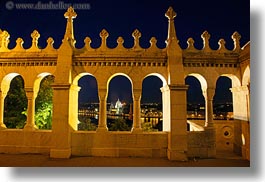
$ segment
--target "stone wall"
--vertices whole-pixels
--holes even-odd
[[[52,131],[48,130],[47,131],[41,130],[32,131],[28,131],[17,129],[10,129],[8,130],[0,130],[0,153],[10,153],[14,154],[25,153],[34,153],[49,154],[50,150],[52,146]]]
[[[206,142],[206,136],[204,131],[190,131],[192,132],[188,132],[188,157],[192,157],[207,158],[208,154],[208,146]]]
[[[233,152],[234,134],[234,120],[215,120],[214,125],[216,129],[216,149],[218,153],[218,151],[227,152]]]
[[[248,121],[235,120],[234,123],[235,130],[234,131],[234,139],[235,137],[234,144],[234,152],[240,155],[242,155],[243,158],[246,159],[250,160],[250,125]]]
[[[103,132],[99,133],[95,132],[72,132],[72,155],[79,156],[97,156],[120,157],[167,157],[167,150],[168,144],[167,142],[168,138],[168,134],[165,132],[136,133],[124,132]]]

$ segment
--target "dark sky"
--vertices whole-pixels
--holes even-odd
[[[92,40],[92,47],[97,47],[101,44],[101,39],[99,35],[100,31],[104,28],[109,32],[108,47],[115,47],[117,37],[122,36],[125,41],[124,43],[125,47],[132,47],[133,43],[132,33],[136,28],[140,30],[142,34],[140,41],[141,46],[145,48],[149,46],[149,41],[152,36],[156,37],[158,41],[158,47],[163,48],[166,46],[165,41],[167,37],[167,31],[168,21],[164,14],[167,10],[169,6],[173,7],[177,14],[175,21],[177,36],[183,49],[187,47],[187,38],[192,37],[195,41],[195,47],[202,48],[201,33],[206,30],[211,34],[210,44],[212,48],[217,49],[219,39],[224,38],[228,49],[233,49],[233,43],[231,36],[235,30],[241,34],[241,46],[245,45],[250,39],[250,4],[249,0],[224,0],[220,1],[206,0],[197,1],[197,0],[188,1],[178,0],[157,0],[153,1],[149,0],[135,0],[131,1],[119,0],[104,1],[98,0],[76,0],[75,3],[85,3],[90,5],[90,9],[83,10],[75,9],[78,15],[74,22],[74,31],[77,42],[76,47],[84,47],[83,39],[88,35]],[[0,29],[8,31],[11,37],[9,47],[13,48],[18,37],[24,38],[24,48],[29,48],[31,45],[31,39],[30,35],[36,28],[41,35],[39,42],[40,47],[46,47],[46,41],[48,37],[53,37],[55,41],[54,46],[57,49],[61,43],[65,31],[66,21],[63,15],[66,10],[37,10],[32,9],[24,10],[16,8],[16,4],[21,3],[37,3],[39,2],[43,4],[51,2],[55,4],[60,1],[31,0],[24,1],[12,0],[13,8],[6,9],[6,3],[11,1],[6,1],[0,0]],[[129,80],[123,79],[122,84],[118,84],[114,79],[109,91],[114,92],[110,97],[113,99],[118,98],[130,101],[130,94],[124,92],[124,90],[130,90]],[[156,79],[151,79],[145,81],[144,90],[150,88],[149,92],[157,103],[161,100],[161,94],[157,94],[157,90],[160,86]],[[89,93],[83,88],[80,92],[81,100],[85,101],[89,98],[97,98],[96,94]],[[80,79],[80,85],[89,85],[89,78]],[[191,102],[200,100],[200,95],[188,94],[193,95]],[[147,99],[143,92],[143,98],[148,103],[151,97]],[[224,81],[223,85],[230,85],[229,81]],[[191,84],[197,84],[191,78]],[[61,1],[65,4],[71,2],[67,1]],[[118,86],[122,85],[122,89]],[[197,86],[194,86],[196,91]],[[227,98],[231,96],[224,96]]]

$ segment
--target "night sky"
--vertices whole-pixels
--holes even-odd
[[[211,34],[210,45],[213,49],[218,49],[218,39],[224,38],[228,49],[233,49],[232,34],[237,30],[241,35],[241,46],[245,45],[250,39],[250,4],[249,0],[224,0],[220,1],[206,0],[197,1],[169,0],[157,0],[153,1],[137,0],[130,1],[118,0],[107,1],[93,0],[78,0],[74,3],[86,3],[90,5],[90,9],[85,10],[75,9],[78,15],[74,22],[74,27],[75,39],[77,40],[76,47],[80,48],[84,46],[84,37],[89,36],[92,40],[91,46],[95,48],[100,46],[101,40],[99,33],[104,28],[109,32],[108,43],[108,47],[116,47],[116,43],[117,37],[121,36],[125,39],[124,46],[128,48],[133,46],[133,39],[131,35],[136,28],[141,31],[140,45],[144,48],[149,47],[149,41],[152,36],[156,37],[158,41],[157,44],[160,49],[166,46],[165,41],[167,37],[168,21],[164,14],[171,5],[177,13],[175,20],[175,25],[180,45],[184,50],[187,46],[187,38],[192,37],[195,41],[195,47],[199,49],[203,47],[202,43],[201,34],[206,30]],[[54,47],[59,48],[65,31],[66,21],[63,15],[66,10],[21,10],[14,8],[10,10],[6,8],[7,1],[0,0],[0,29],[9,31],[10,37],[9,49],[15,47],[15,42],[18,37],[24,38],[24,48],[29,48],[31,45],[31,39],[30,35],[36,28],[41,35],[39,42],[40,47],[46,47],[46,41],[50,36],[55,40]],[[115,78],[110,82],[109,95],[108,101],[112,101],[118,98],[128,102],[131,102],[131,88],[130,81],[125,78]],[[155,77],[150,77],[145,80],[143,86],[143,90],[142,102],[161,102],[161,94],[159,89],[162,85],[161,81]],[[91,77],[85,77],[79,80],[79,85],[83,87],[80,92],[80,101],[84,102],[97,100],[96,87],[96,81]],[[201,93],[200,88],[197,81],[191,78],[187,78],[185,84],[189,84],[193,91],[189,90],[188,95],[190,102],[201,102],[202,95],[194,93]],[[220,78],[217,82],[221,82],[220,95],[215,97],[215,100],[224,101],[231,98],[228,88],[232,84],[226,79]],[[22,1],[26,3],[58,3],[58,1],[35,0]],[[21,1],[14,0],[12,4],[21,3]],[[64,3],[71,3],[68,1],[60,1]]]

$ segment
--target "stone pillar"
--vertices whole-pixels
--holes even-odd
[[[52,127],[52,131],[53,135],[52,136],[53,141],[52,146],[55,147],[50,150],[50,157],[53,158],[69,158],[71,155],[71,131],[70,122],[71,115],[73,111],[71,111],[70,106],[70,84],[56,84],[56,83],[52,85],[53,91],[53,110]]]
[[[107,124],[107,89],[99,89],[98,93],[99,99],[99,118],[97,132],[104,132],[108,131]]]
[[[25,89],[28,102],[27,111],[27,121],[25,127],[24,125],[24,130],[33,130],[38,129],[36,125],[35,124],[35,100],[37,96],[37,93],[34,92],[33,88],[27,88]]]
[[[170,93],[169,86],[167,85],[165,86],[160,88],[160,89],[162,93],[162,105],[163,109],[162,107],[163,117],[163,123],[162,123],[163,125],[162,130],[165,131],[170,131]]]
[[[7,93],[1,91],[0,94],[0,130],[5,129],[6,129],[6,125],[4,123],[4,106],[5,98],[7,94]]]
[[[205,127],[213,127],[213,98],[215,94],[215,88],[207,88],[203,93],[205,100]]]
[[[250,114],[249,103],[249,90],[248,86],[241,86],[237,87],[234,87],[230,89],[232,93],[233,97],[233,111],[234,119],[244,120],[245,121],[249,121]]]
[[[246,95],[247,99],[246,97],[247,101],[247,118],[248,122],[250,119],[250,85],[246,85],[248,86],[245,86],[245,91]]]
[[[213,117],[213,98],[215,94],[215,88],[208,88],[202,92],[205,98],[205,106],[206,110],[205,117],[205,136],[206,136],[205,140],[207,144],[207,157],[211,158],[215,158],[216,156],[216,130],[214,126]]]
[[[186,85],[170,85],[168,86],[169,92],[168,90],[169,98],[168,102],[170,102],[170,131],[168,135],[168,152],[167,150],[168,159],[170,160],[187,161],[188,140],[187,139],[187,109],[186,92],[188,88]]]
[[[77,98],[78,89],[76,86],[72,86],[73,70],[73,55],[75,47],[75,43],[73,25],[73,20],[77,15],[72,7],[69,7],[67,11],[64,15],[67,19],[67,23],[64,38],[60,47],[58,50],[57,64],[55,74],[54,72],[55,80],[52,86],[53,90],[53,107],[52,130],[52,144],[53,148],[51,148],[50,153],[50,158],[69,158],[71,155],[71,133],[76,130],[77,124],[77,109],[77,103],[76,96]]]
[[[141,100],[142,90],[140,89],[134,89],[133,92],[133,123],[132,132],[140,132],[142,131],[141,124]]]
[[[71,115],[70,123],[69,123],[72,129],[76,131],[77,129],[78,131],[78,94],[80,90],[80,87],[76,85],[71,85],[70,90],[70,105],[71,109],[70,110],[72,114]]]

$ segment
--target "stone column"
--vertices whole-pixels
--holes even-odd
[[[248,85],[245,87],[246,89],[245,88],[246,92],[245,91],[246,94],[247,99],[246,97],[247,100],[247,112],[248,116],[247,114],[247,120],[250,121],[250,85]]]
[[[170,131],[170,93],[169,86],[167,85],[165,86],[160,88],[160,89],[162,93],[162,105],[163,109],[162,107],[163,117],[163,123],[162,123],[163,125],[162,130],[165,131]]]
[[[108,131],[107,124],[107,89],[99,89],[98,93],[99,99],[99,118],[97,132],[104,132]]]
[[[208,88],[202,92],[205,98],[205,106],[206,110],[205,117],[205,136],[206,136],[205,140],[207,144],[207,157],[211,158],[215,158],[216,156],[216,130],[214,126],[213,119],[213,98],[215,94],[215,88]]]
[[[27,121],[25,127],[24,125],[24,130],[33,130],[38,129],[36,125],[35,124],[35,100],[37,96],[37,93],[34,92],[33,88],[27,88],[25,89],[28,102],[27,111]]]
[[[240,86],[238,87],[234,87],[230,89],[232,93],[233,97],[233,111],[234,119],[244,120],[245,121],[249,121],[250,114],[249,110],[249,91],[248,86]]]
[[[4,104],[5,98],[7,94],[7,93],[1,91],[0,94],[0,130],[5,129],[6,129],[6,125],[4,123]]]
[[[142,90],[140,89],[134,89],[133,92],[133,123],[132,132],[138,132],[142,131],[141,124],[141,100]]]
[[[76,85],[71,85],[70,90],[70,104],[69,106],[71,107],[70,112],[73,113],[69,116],[71,116],[71,118],[69,122],[71,123],[69,123],[72,129],[76,131],[77,129],[78,131],[78,94],[80,90],[80,87]]]
[[[168,135],[168,150],[167,152],[169,161],[170,160],[187,161],[188,140],[187,137],[187,105],[186,94],[188,87],[185,85],[180,84],[182,85],[169,85],[169,98],[168,102],[170,102],[170,131]]]
[[[71,130],[72,130],[69,123],[69,119],[70,121],[72,111],[70,109],[70,89],[71,85],[69,84],[61,84],[55,83],[52,85],[53,91],[53,108],[52,127],[52,131],[53,147],[50,151],[50,157],[53,158],[69,158],[71,155]]]
[[[215,88],[207,88],[204,92],[203,90],[203,94],[205,98],[205,110],[206,108],[205,113],[205,127],[213,127],[213,98],[215,94]]]

